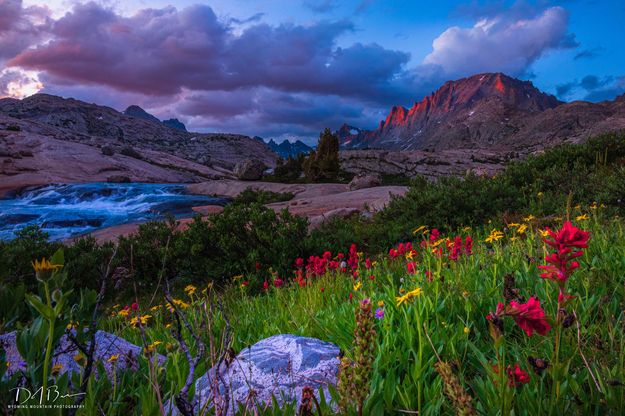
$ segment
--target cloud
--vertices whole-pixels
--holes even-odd
[[[336,8],[338,4],[337,4],[336,0],[304,0],[303,5],[314,12],[319,13],[326,13]]]
[[[574,56],[574,60],[587,59],[591,59],[595,58],[599,56],[604,52],[604,48],[600,47],[597,47],[589,49],[585,49],[581,51]]]
[[[606,76],[602,77],[595,75],[588,75],[579,80],[575,80],[556,86],[557,96],[562,99],[566,99],[571,97],[580,98],[587,101],[596,102],[614,99],[618,95],[625,93],[625,76],[616,77],[612,76]]]
[[[56,77],[84,84],[104,85],[121,90],[151,95],[174,95],[185,89],[205,91],[233,91],[240,88],[267,87],[289,92],[303,92],[345,95],[380,102],[408,91],[399,81],[409,59],[409,54],[384,48],[378,45],[357,43],[343,48],[336,45],[338,37],[355,29],[349,21],[322,21],[307,26],[291,24],[271,25],[261,23],[252,25],[235,34],[229,25],[219,20],[210,7],[198,5],[179,10],[171,7],[160,9],[144,9],[129,17],[117,15],[114,11],[94,3],[76,5],[72,11],[55,22],[51,30],[53,40],[22,52],[11,60],[9,65],[45,72]]]
[[[450,77],[485,72],[503,72],[515,76],[523,75],[535,61],[549,51],[574,47],[578,45],[573,34],[568,34],[568,13],[561,7],[551,7],[537,14],[521,17],[516,9],[509,13],[503,13],[479,19],[471,28],[450,27],[433,41],[433,51],[424,59],[424,63],[439,65]]]
[[[50,12],[47,8],[38,6],[24,7],[22,0],[0,0],[0,65],[2,65],[6,59],[9,59],[42,39],[45,35],[49,27],[51,21],[49,17]]]

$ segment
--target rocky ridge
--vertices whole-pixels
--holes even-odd
[[[625,129],[625,104],[622,97],[615,100],[598,103],[582,102],[562,103],[553,96],[541,92],[528,81],[523,81],[498,73],[485,73],[445,83],[442,87],[410,108],[395,106],[375,130],[358,132],[352,128],[343,127],[338,131],[343,149],[427,150],[436,151],[451,149],[485,149],[502,152],[515,151],[526,154],[565,142],[577,143],[597,134]]]

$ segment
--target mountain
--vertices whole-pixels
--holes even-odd
[[[137,105],[131,105],[122,112],[125,115],[146,120],[161,123],[167,127],[184,131],[187,131],[185,125],[176,118],[165,120],[161,122],[158,118],[147,112],[144,109]]]
[[[259,160],[269,167],[275,166],[276,155],[264,144],[243,135],[215,133],[193,133],[167,127],[157,119],[145,116],[140,108],[129,108],[131,115],[127,115],[111,108],[46,94],[36,94],[22,100],[12,99],[0,99],[0,149],[7,148],[14,149],[0,156],[0,177],[0,183],[8,179],[4,176],[26,175],[37,176],[36,182],[49,183],[52,178],[56,181],[104,180],[109,176],[127,175],[131,180],[150,182],[188,182],[223,177],[232,177],[235,164],[248,159]],[[31,154],[38,163],[33,164],[19,156],[23,153]]]
[[[269,148],[277,154],[284,159],[288,158],[289,156],[294,157],[298,156],[300,154],[307,154],[314,149],[299,140],[292,142],[285,139],[279,144],[272,139],[267,143]]]
[[[564,103],[534,87],[530,81],[523,81],[498,73],[485,73],[454,81],[449,81],[436,91],[410,107],[394,106],[386,117],[375,130],[346,134],[345,125],[339,130],[342,149],[378,149],[439,151],[445,149],[467,149],[484,148],[498,150],[535,150],[567,141],[581,141],[592,135],[625,128],[625,111],[622,99],[600,103],[578,102]]]
[[[172,118],[167,120],[163,120],[162,122],[165,126],[187,132],[186,126],[176,118]]]
[[[363,130],[345,123],[335,132],[339,136],[339,141],[343,147],[350,147],[353,140],[357,139],[363,132]]]

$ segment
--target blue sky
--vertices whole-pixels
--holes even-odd
[[[530,80],[539,88],[565,101],[584,99],[595,101],[610,99],[625,92],[625,49],[620,44],[625,37],[625,2],[584,0],[540,1],[440,1],[322,0],[110,1],[82,2],[66,0],[0,0],[0,95],[19,97],[41,91],[108,105],[120,110],[135,102],[162,118],[177,117],[197,131],[227,131],[272,138],[302,138],[311,143],[323,127],[338,128],[341,122],[372,129],[394,104],[409,106],[447,81],[482,72],[500,71],[519,78]]]

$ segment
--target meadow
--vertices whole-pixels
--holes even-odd
[[[12,284],[2,283],[0,332],[17,330],[23,370],[8,377],[5,357],[0,353],[0,401],[8,402],[11,390],[21,378],[31,387],[78,385],[86,394],[75,414],[93,415],[162,414],[168,402],[184,391],[192,361],[195,380],[227,354],[234,354],[267,337],[287,333],[317,338],[336,344],[341,350],[338,385],[331,389],[331,403],[303,414],[485,414],[490,415],[625,414],[625,225],[622,218],[623,137],[614,137],[582,147],[565,147],[515,166],[496,178],[466,178],[464,182],[444,181],[430,185],[416,184],[405,198],[396,200],[370,222],[333,224],[302,239],[303,222],[246,204],[231,206],[209,226],[200,220],[185,234],[171,234],[163,224],[146,225],[135,239],[96,249],[86,240],[68,248],[26,236],[3,245],[3,267],[12,270]],[[69,377],[53,366],[49,354],[63,334],[72,334],[82,343],[97,329],[109,331],[143,348],[137,371],[119,371],[111,378],[94,376],[105,372],[103,364],[80,352],[73,358],[82,370]],[[301,403],[290,403],[282,408],[262,406],[241,410],[240,414],[293,414]],[[240,239],[213,241],[210,237],[215,230]],[[105,363],[114,366],[125,358],[111,354]],[[202,259],[205,272],[185,266]],[[127,251],[132,263],[114,262]],[[16,414],[38,414],[36,410],[18,410]],[[444,206],[445,196],[460,203]],[[192,400],[194,392],[191,386],[185,398]],[[167,359],[158,365],[156,352]],[[576,193],[561,186],[569,182]],[[132,274],[133,263],[142,274]],[[473,198],[461,194],[473,189]],[[98,268],[85,269],[87,261]],[[498,190],[512,189],[504,196]],[[608,144],[610,152],[599,147]]]

